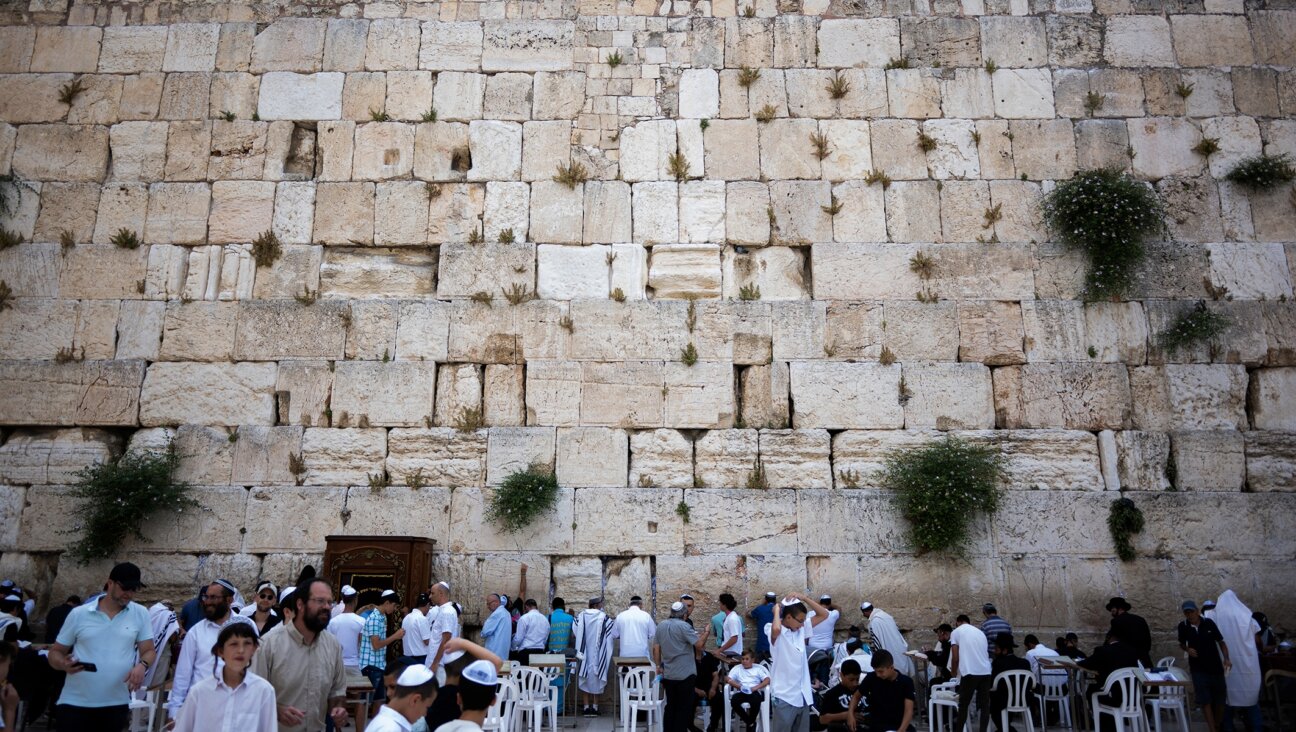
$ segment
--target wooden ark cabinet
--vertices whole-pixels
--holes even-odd
[[[432,560],[435,541],[424,537],[331,535],[326,537],[326,546],[323,575],[332,582],[336,592],[343,584],[349,584],[359,592],[359,606],[378,602],[383,590],[392,589],[399,593],[403,605],[408,606],[413,595],[426,590],[430,583]]]

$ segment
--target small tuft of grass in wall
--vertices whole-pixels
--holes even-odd
[[[371,122],[388,122],[392,120],[390,116],[384,109],[382,111],[370,108],[369,113]]]
[[[368,487],[375,492],[379,492],[391,485],[390,475],[385,468],[379,472],[367,475]]]
[[[682,498],[677,504],[675,508],[675,513],[685,525],[690,522],[691,514],[690,507]],[[648,476],[640,476],[644,478]]]
[[[419,490],[430,484],[429,478],[424,475],[424,469],[420,467],[413,471],[407,474],[405,478],[405,483],[407,487],[413,490]]]
[[[705,132],[709,127],[710,123],[709,119],[704,118],[699,121],[699,129]]]
[[[920,131],[917,136],[917,146],[922,152],[927,153],[934,151],[937,147],[937,143],[935,139],[924,132]]]
[[[844,203],[834,195],[830,195],[830,205],[821,206],[821,210],[830,216],[835,216],[841,212],[844,207]]]
[[[437,110],[433,107],[429,107],[429,109],[421,115],[421,122],[436,122],[438,118]]]
[[[226,110],[220,113],[220,118],[224,121],[228,122],[232,122],[236,120],[236,116],[234,112]]]
[[[753,5],[749,5],[744,8],[743,13],[743,17],[748,18],[755,18],[757,13],[756,9]]]
[[[1288,154],[1284,153],[1275,156],[1263,155],[1247,158],[1239,162],[1226,176],[1228,180],[1254,190],[1266,190],[1296,179],[1296,171]]]
[[[454,425],[456,430],[463,433],[469,433],[481,428],[484,424],[483,411],[479,408],[472,408],[464,406],[460,408],[455,416]]]
[[[739,299],[745,301],[756,301],[761,299],[761,292],[759,286],[752,284],[741,286],[739,292]]]
[[[292,453],[290,452],[288,456],[288,470],[294,477],[297,486],[303,485],[307,470],[302,453]]]
[[[564,315],[558,320],[558,325],[569,333],[569,334],[574,332],[574,322],[570,315]]]
[[[1201,141],[1191,149],[1197,154],[1208,158],[1220,150],[1220,147],[1218,138],[1204,137]]]
[[[61,348],[57,351],[54,359],[56,363],[63,364],[73,362],[80,362],[85,360],[85,351],[83,346],[78,353],[76,347]]]
[[[618,50],[607,57],[606,62],[610,68],[616,68],[621,65],[625,61],[622,55]]]
[[[753,462],[753,468],[748,474],[745,484],[746,488],[763,490],[769,488],[769,484],[765,469],[758,457]]]
[[[671,175],[678,181],[684,181],[689,178],[690,170],[690,163],[682,152],[678,152],[671,154],[668,158],[668,164]]]
[[[698,360],[698,353],[695,345],[690,341],[687,346],[681,351],[681,362],[690,367],[696,364]]]
[[[984,63],[984,68],[986,72],[990,74],[994,74],[998,69],[996,62],[992,59],[987,59]]]
[[[744,66],[739,69],[738,80],[739,85],[746,89],[750,87],[761,78],[761,71],[755,68]]]
[[[17,246],[23,242],[23,238],[18,232],[10,230],[6,228],[0,227],[0,251],[2,251]]]
[[[821,161],[831,155],[832,151],[829,139],[825,133],[821,132],[817,132],[809,135],[809,140],[811,144],[814,155]]]
[[[1191,83],[1180,82],[1176,87],[1175,91],[1176,95],[1185,100],[1192,95],[1195,85]]]
[[[74,103],[76,99],[85,89],[84,80],[80,77],[78,77],[62,85],[59,90],[59,101],[65,105],[70,106]]]
[[[825,87],[831,98],[835,100],[839,100],[847,96],[851,89],[850,83],[843,75],[841,71],[837,71]]]
[[[912,63],[908,57],[901,56],[897,58],[891,58],[884,66],[884,70],[903,69],[908,69],[912,68]]]
[[[113,235],[110,240],[112,244],[120,248],[133,250],[138,248],[141,242],[136,232],[123,227],[117,230]]]
[[[997,223],[1002,220],[1002,201],[985,210],[983,216],[984,218],[983,229],[990,229]]]
[[[767,123],[773,120],[777,114],[777,110],[773,105],[767,104],[755,113],[755,119],[760,123]]]
[[[589,179],[588,171],[580,162],[572,162],[566,166],[558,165],[556,174],[551,178],[573,190],[577,185],[582,184]]]
[[[472,302],[485,305],[489,307],[493,301],[493,297],[491,293],[484,291],[479,291],[472,294],[469,298]]]
[[[252,255],[257,267],[269,267],[282,256],[282,248],[281,241],[272,230],[265,230],[252,243]]]
[[[319,293],[318,289],[312,290],[307,286],[303,285],[303,292],[294,296],[294,299],[300,304],[304,306],[312,306],[318,299]]]
[[[498,243],[511,244],[515,242],[515,234],[513,228],[508,228],[500,231],[498,237]]]
[[[861,483],[861,475],[857,470],[851,469],[847,469],[842,471],[838,474],[839,480],[845,488],[858,488]]]
[[[879,357],[879,364],[886,366],[893,365],[896,361],[895,355],[891,349],[884,345],[881,350]]]
[[[12,308],[11,298],[14,296],[11,288],[6,281],[0,279],[0,312],[7,310]]]
[[[879,169],[869,170],[864,180],[866,184],[871,185],[875,183],[880,183],[884,190],[888,188],[892,181],[888,174],[883,170]]]
[[[929,280],[935,275],[936,264],[934,258],[924,252],[919,251],[910,258],[909,263],[911,271],[918,275],[923,280]]]
[[[61,248],[66,255],[68,250],[76,246],[75,234],[69,229],[64,229],[60,231],[59,240]]]
[[[450,167],[454,172],[466,173],[472,168],[472,157],[470,148],[466,146],[462,146],[452,151]]]
[[[626,301],[627,297],[622,288],[616,287],[610,291],[609,296],[611,299],[619,303],[622,303]]]
[[[442,188],[438,183],[427,182],[425,185],[425,191],[429,200],[433,200],[439,198],[443,192]]]
[[[508,289],[502,289],[505,298],[512,307],[529,301],[535,298],[535,293],[525,286],[519,283],[513,283]]]
[[[1105,101],[1103,95],[1097,92],[1088,92],[1083,106],[1088,116],[1092,117],[1095,113],[1103,108]]]
[[[468,244],[479,244],[483,243],[483,236],[479,228],[474,227],[474,228],[469,234],[467,241]]]

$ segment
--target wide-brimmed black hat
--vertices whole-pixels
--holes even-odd
[[[1116,609],[1128,611],[1133,607],[1122,597],[1112,597],[1105,606],[1105,609],[1109,611]]]

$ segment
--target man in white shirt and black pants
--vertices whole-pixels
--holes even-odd
[[[809,662],[812,678],[827,688],[834,657],[833,649],[835,627],[841,615],[840,611],[833,606],[831,597],[827,594],[822,594],[818,601],[827,611],[826,617],[818,624],[814,626],[809,642],[810,657]]]
[[[959,682],[958,687],[959,704],[954,729],[963,730],[968,718],[970,704],[974,694],[979,712],[979,732],[987,732],[990,719],[990,704],[989,693],[991,688],[992,668],[988,653],[987,637],[982,630],[972,625],[967,615],[958,615],[950,638],[951,648],[950,669]]]
[[[533,599],[527,599],[524,604],[526,611],[518,620],[513,643],[515,659],[528,666],[531,654],[545,654],[550,628],[549,620],[538,611],[538,603]]]
[[[772,728],[781,732],[810,732],[810,709],[814,702],[807,659],[807,644],[813,628],[827,619],[828,611],[820,604],[799,593],[793,592],[776,605],[772,624],[761,630],[769,637],[772,661],[770,691],[772,702]]]
[[[426,661],[428,650],[428,645],[431,635],[430,621],[426,615],[431,603],[429,596],[425,593],[417,596],[414,605],[402,620],[402,627],[405,631],[405,635],[402,640],[402,645],[404,653],[403,659],[410,663],[424,665]]]

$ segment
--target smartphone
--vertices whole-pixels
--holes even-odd
[[[88,672],[97,672],[97,667],[94,663],[84,662],[80,662],[83,671]]]

